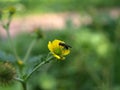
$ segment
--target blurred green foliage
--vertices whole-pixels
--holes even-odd
[[[14,5],[15,6],[20,10],[23,10],[24,12],[24,9],[27,10],[23,13],[29,12],[33,13],[34,12],[49,12],[53,11],[51,12],[67,11],[76,11],[88,9],[91,7],[99,8],[110,7],[108,8],[116,6],[115,7],[117,7],[118,6],[119,8],[119,5],[120,1],[118,0],[1,0],[0,3],[0,8],[4,8],[8,6]]]

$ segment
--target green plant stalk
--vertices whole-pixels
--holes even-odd
[[[9,30],[6,30],[9,42],[10,42],[12,50],[13,50],[13,54],[14,54],[17,60],[20,60],[19,56],[17,54],[15,47],[15,45],[14,45],[10,35]]]
[[[12,16],[10,14],[8,17],[8,21],[5,27],[5,28],[8,32],[9,28],[12,18]]]
[[[23,90],[27,90],[27,83],[26,82],[22,82]]]
[[[15,80],[20,82],[22,84],[23,90],[27,90],[27,84],[23,79],[19,78],[14,78]]]
[[[21,83],[25,81],[24,80],[20,78],[15,77],[14,80],[21,82]]]
[[[34,72],[38,70],[41,66],[47,63],[51,60],[52,60],[53,56],[49,56],[51,57],[47,57],[46,60],[38,64],[32,71],[25,79],[26,82]]]
[[[33,47],[35,45],[36,41],[36,39],[34,39],[31,43],[29,47],[25,56],[23,60],[25,63],[27,61],[29,57]]]
[[[19,56],[17,54],[15,46],[10,35],[9,29],[12,18],[12,16],[10,14],[8,17],[8,21],[6,25],[3,25],[4,29],[5,28],[8,38],[9,41],[11,45],[12,51],[13,49],[13,54],[15,55],[16,59],[16,60],[20,60]]]

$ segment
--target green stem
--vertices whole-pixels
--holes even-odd
[[[28,59],[33,47],[36,42],[36,39],[34,39],[30,45],[24,58],[23,60],[25,63]]]
[[[23,79],[19,78],[14,78],[15,80],[20,82],[22,84],[23,90],[27,90],[27,84]]]
[[[6,30],[9,41],[11,45],[12,51],[13,49],[13,53],[18,61],[19,60],[20,60],[19,56],[18,56],[16,51],[15,46],[10,35],[9,30]]]
[[[12,18],[12,16],[10,14],[8,17],[8,21],[5,28],[7,29],[5,30],[9,30],[10,25]]]
[[[22,82],[23,90],[27,90],[27,83],[26,82]]]
[[[15,80],[21,82],[21,83],[25,81],[24,80],[20,78],[14,78]]]
[[[53,56],[48,57],[48,55],[46,59],[46,60],[38,64],[32,71],[25,79],[26,82],[34,72],[38,70],[41,66],[47,63],[51,60],[52,60]]]
[[[5,28],[8,38],[8,39],[11,45],[12,51],[13,49],[13,54],[14,54],[17,60],[19,60],[20,59],[17,54],[15,47],[15,46],[10,35],[9,29],[12,18],[12,16],[10,14],[8,17],[8,21],[6,25],[2,25],[4,24],[1,25]]]

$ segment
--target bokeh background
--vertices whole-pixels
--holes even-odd
[[[22,58],[24,56],[29,45],[33,38],[31,34],[36,28],[43,31],[44,38],[39,41],[35,46],[31,54],[31,58],[34,58],[35,56],[47,54],[49,51],[47,47],[48,41],[51,41],[55,39],[59,39],[64,41],[72,46],[70,54],[66,58],[66,60],[62,61],[54,61],[44,66],[37,71],[31,78],[28,83],[30,83],[29,90],[120,90],[120,32],[120,0],[0,0],[0,9],[4,9],[10,6],[16,7],[16,13],[13,18],[10,27],[10,32],[15,42],[16,47],[19,54]],[[0,25],[0,57],[2,57],[6,54],[11,58],[11,50],[7,41],[6,34],[4,30]],[[0,85],[0,90],[21,90],[21,84],[17,82],[13,85],[4,87]],[[6,18],[6,16],[3,17]]]

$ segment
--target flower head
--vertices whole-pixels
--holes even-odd
[[[15,68],[12,66],[13,65],[7,62],[3,63],[5,62],[0,62],[0,85],[8,85],[12,83],[16,74],[16,71]]]
[[[50,40],[48,44],[48,48],[55,58],[56,57],[58,59],[62,60],[66,58],[64,56],[68,55],[70,52],[69,48],[72,47],[64,43],[66,42],[59,40],[54,40],[51,42]]]
[[[11,15],[12,15],[16,12],[16,8],[12,6],[8,8],[10,16]]]

